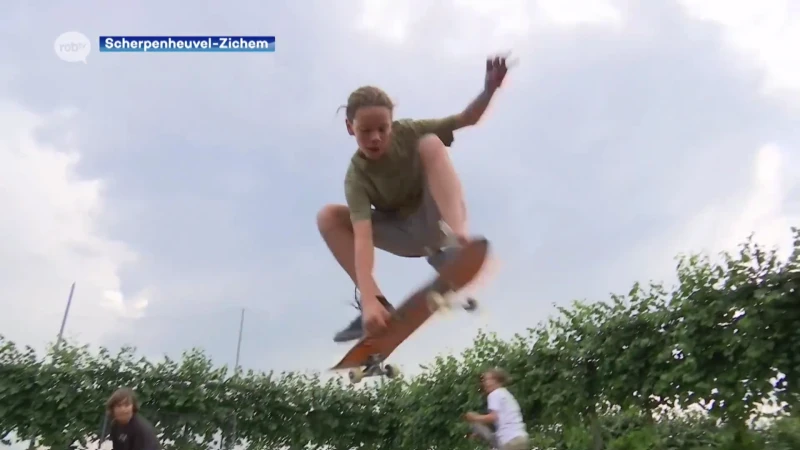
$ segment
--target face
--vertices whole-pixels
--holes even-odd
[[[384,155],[389,146],[390,140],[392,120],[392,113],[389,108],[378,106],[371,106],[369,107],[362,107],[357,110],[353,122],[347,121],[346,123],[349,134],[355,137],[361,153],[366,157],[374,160],[379,158]]]
[[[486,394],[490,393],[494,390],[499,386],[498,382],[489,374],[483,374],[481,377],[481,386],[483,390]]]
[[[133,413],[133,405],[129,400],[125,400],[114,406],[113,411],[114,418],[118,423],[125,424],[129,422],[132,417]]]

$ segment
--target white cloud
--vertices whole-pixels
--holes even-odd
[[[129,305],[121,291],[120,268],[135,259],[135,255],[126,245],[103,236],[100,229],[104,210],[102,199],[103,183],[99,180],[82,179],[75,171],[81,155],[70,146],[74,136],[66,135],[57,148],[37,140],[36,135],[42,128],[68,119],[74,112],[66,109],[46,118],[26,111],[14,104],[0,103],[0,232],[3,238],[0,244],[2,292],[0,299],[0,330],[9,339],[41,349],[43,345],[54,340],[59,327],[71,283],[76,282],[77,286],[66,331],[67,336],[78,336],[83,343],[95,343],[114,323],[113,317],[135,313],[147,304],[140,299]]]
[[[729,245],[737,236],[740,242],[749,232],[755,232],[757,241],[766,245],[779,247],[782,254],[786,257],[792,246],[789,230],[792,225],[797,224],[800,217],[796,212],[785,208],[789,194],[797,184],[797,177],[792,175],[800,172],[800,168],[790,157],[791,153],[774,144],[767,144],[760,148],[754,158],[752,188],[732,226],[731,231],[724,244]]]
[[[623,22],[622,12],[608,1],[566,0],[540,0],[533,2],[522,0],[498,0],[490,2],[482,0],[454,0],[447,6],[436,5],[420,0],[409,1],[400,3],[386,0],[362,0],[357,28],[378,38],[391,45],[404,46],[415,40],[425,40],[419,43],[432,50],[444,50],[448,55],[457,56],[496,52],[529,45],[527,37],[537,28],[555,27],[570,28],[583,25],[618,26]]]
[[[800,52],[796,49],[800,48],[800,11],[795,0],[767,0],[756,2],[745,0],[681,0],[680,2],[691,16],[716,23],[721,26],[726,41],[750,61],[765,71],[765,78],[762,87],[765,93],[777,96],[791,92],[795,101],[800,101]]]
[[[358,28],[363,31],[374,34],[390,43],[401,44],[407,37],[408,28],[411,20],[411,5],[407,2],[394,2],[386,0],[366,0],[361,3],[360,14],[358,21]]]
[[[617,26],[623,24],[623,17],[621,12],[612,2],[600,0],[595,1],[591,0],[539,0],[539,8],[546,15],[547,19],[558,25],[565,26],[592,25],[610,25]]]
[[[753,232],[756,241],[763,245],[779,247],[784,257],[791,248],[790,226],[800,218],[792,212],[784,209],[785,202],[796,178],[785,178],[785,174],[798,173],[796,166],[792,171],[787,151],[772,143],[764,145],[756,151],[753,157],[750,186],[745,196],[733,195],[724,203],[709,206],[687,223],[686,229],[681,235],[681,246],[697,249],[705,248],[711,251],[733,250]]]
[[[800,214],[788,204],[789,194],[798,184],[796,177],[791,175],[800,172],[799,162],[791,158],[791,152],[769,142],[754,151],[749,183],[744,191],[731,190],[729,197],[721,202],[711,202],[698,212],[687,219],[681,227],[669,230],[666,235],[659,236],[634,249],[632,254],[624,255],[609,272],[617,271],[632,267],[631,261],[640,261],[644,277],[657,280],[674,280],[674,263],[672,259],[675,255],[702,252],[712,257],[721,251],[735,252],[738,245],[753,233],[755,242],[768,248],[777,248],[781,257],[786,257],[793,247],[790,227],[800,222]],[[696,194],[702,196],[702,191]]]

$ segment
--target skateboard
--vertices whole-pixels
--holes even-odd
[[[481,269],[488,255],[489,243],[487,239],[478,237],[461,247],[455,257],[441,266],[435,278],[412,294],[394,311],[385,328],[377,334],[363,336],[332,370],[350,369],[349,376],[351,383],[356,384],[366,377],[385,375],[390,378],[398,377],[399,371],[396,366],[383,363],[392,352],[436,312],[453,306],[453,295],[474,279]],[[462,305],[463,309],[470,312],[476,311],[478,304],[476,300],[469,298]]]

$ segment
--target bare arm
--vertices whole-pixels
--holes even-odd
[[[460,113],[456,117],[456,129],[460,129],[468,126],[472,126],[478,123],[478,122],[485,112],[496,90],[491,89],[489,90],[485,89]]]
[[[468,126],[475,125],[484,113],[493,95],[493,91],[489,91],[485,90],[465,108],[462,112],[438,119],[432,119],[418,120],[414,121],[412,126],[417,138],[419,138],[429,133],[436,134],[448,148],[451,146],[454,140],[454,131]]]
[[[354,250],[355,262],[355,271],[357,283],[362,299],[367,299],[368,301],[375,300],[379,292],[379,289],[373,276],[374,260],[374,247],[371,220],[361,220],[353,223],[355,246]]]
[[[493,58],[487,58],[486,63],[486,74],[484,88],[483,92],[466,107],[464,111],[457,115],[457,126],[460,128],[477,124],[485,112],[496,90],[501,86],[506,75],[507,71],[510,66],[507,60],[508,55],[503,56],[496,56]]]
[[[345,180],[345,191],[354,233],[354,259],[356,284],[361,294],[362,300],[373,301],[380,292],[372,275],[374,265],[374,248],[370,201],[364,188],[358,173],[351,164]]]

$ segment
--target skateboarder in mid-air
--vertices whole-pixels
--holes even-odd
[[[347,205],[325,205],[318,214],[318,227],[324,240],[338,262],[354,282],[361,295],[359,305],[362,314],[333,338],[337,343],[360,339],[365,328],[374,331],[384,327],[392,309],[373,277],[374,251],[376,247],[402,257],[428,257],[428,263],[437,269],[467,238],[466,213],[461,184],[448,154],[448,149],[454,140],[453,131],[478,123],[495,92],[501,86],[508,69],[505,56],[487,59],[484,89],[478,97],[461,112],[444,118],[423,120],[393,120],[393,103],[387,94],[378,88],[370,86],[361,87],[350,94],[346,107],[346,129],[356,140],[359,148],[352,157],[345,178],[345,193]],[[447,224],[453,239],[446,239],[439,222]]]

